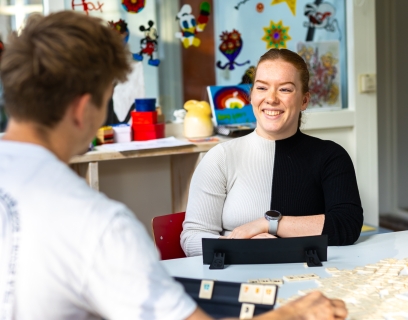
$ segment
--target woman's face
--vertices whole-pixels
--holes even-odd
[[[262,137],[273,140],[279,140],[287,138],[295,134],[298,127],[298,123],[299,113],[307,108],[310,96],[310,93],[303,94],[299,71],[291,64],[285,61],[279,59],[277,60],[268,60],[261,62],[258,66],[251,95],[251,102],[257,122],[257,133]]]

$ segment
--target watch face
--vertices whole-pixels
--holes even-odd
[[[266,212],[265,215],[270,217],[276,219],[280,217],[281,217],[281,213],[278,211],[274,210],[270,210]]]

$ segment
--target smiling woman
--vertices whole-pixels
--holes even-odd
[[[258,125],[258,134],[267,139],[278,140],[287,138],[295,134],[301,122],[301,112],[306,110],[310,99],[310,95],[308,87],[309,75],[305,62],[298,54],[286,49],[272,49],[262,56],[255,71],[255,79],[253,88],[251,90],[251,100]]]
[[[261,57],[256,70],[251,97],[251,101],[257,121],[256,130],[249,135],[220,144],[209,151],[197,167],[191,182],[188,202],[181,240],[182,246],[187,256],[199,255],[202,251],[201,246],[201,238],[233,238],[290,237],[328,234],[329,245],[345,245],[352,244],[358,239],[363,221],[363,213],[353,165],[348,153],[339,145],[331,141],[322,140],[303,134],[299,129],[300,115],[307,107],[310,97],[308,90],[309,75],[303,59],[295,53],[285,49],[272,49]],[[278,211],[281,215],[275,219],[266,219],[265,213],[270,210]]]

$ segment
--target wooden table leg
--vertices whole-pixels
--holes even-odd
[[[89,186],[93,189],[99,191],[99,181],[98,166],[98,162],[90,162],[87,169],[85,178]]]
[[[90,187],[95,190],[99,191],[99,179],[98,166],[98,162],[91,162],[87,163],[81,163],[71,164],[71,168],[80,176],[84,178]]]

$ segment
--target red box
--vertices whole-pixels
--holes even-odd
[[[137,141],[148,140],[156,139],[165,137],[165,123],[158,123],[156,124],[132,124],[133,136],[133,140]]]
[[[133,111],[131,112],[132,120],[132,124],[156,124],[157,122],[157,115],[158,117],[157,111],[149,111],[143,112]]]

